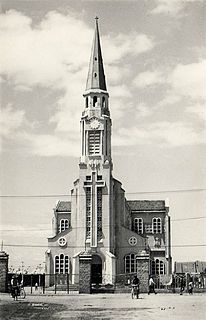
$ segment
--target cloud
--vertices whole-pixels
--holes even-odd
[[[170,147],[174,147],[191,145],[200,144],[204,144],[206,140],[206,129],[196,132],[192,126],[186,123],[179,121],[178,122],[160,121],[160,122],[149,124],[143,127],[138,127],[134,126],[130,128],[122,128],[114,135],[113,142],[113,146],[128,146],[151,144],[157,143],[159,146]]]
[[[1,25],[0,25],[2,32],[0,38],[2,57],[1,69],[0,70],[2,74],[7,74],[16,84],[30,86],[38,85],[48,87],[65,88],[69,76],[83,67],[88,63],[88,57],[82,54],[82,50],[89,53],[89,45],[91,37],[91,31],[84,23],[69,16],[64,16],[56,12],[50,12],[38,26],[33,27],[31,19],[16,11],[11,10],[2,16]],[[76,35],[81,34],[81,40],[80,38]]]
[[[26,141],[27,141],[27,143],[30,148],[32,153],[36,155],[45,157],[58,156],[70,156],[75,157],[79,155],[80,153],[80,149],[79,142],[80,140],[78,136],[76,136],[76,139],[71,139],[71,137],[66,137],[63,135],[58,135],[40,134],[36,135],[32,134],[26,134],[22,137],[20,137]]]
[[[10,105],[6,106],[8,107],[2,108],[0,110],[0,136],[4,137],[9,138],[9,134],[11,136],[13,136],[14,132],[21,127],[25,119],[25,114],[23,110],[16,110]]]
[[[84,92],[92,42],[93,34],[94,31],[86,24],[70,14],[65,15],[54,11],[49,12],[41,21],[39,24],[34,25],[31,18],[15,10],[10,10],[1,15],[0,29],[3,31],[0,33],[1,59],[0,74],[5,75],[16,91],[22,92],[27,91],[32,95],[32,90],[38,86],[52,90],[61,92],[61,96],[56,102],[54,113],[48,122],[55,124],[54,135],[52,140],[52,134],[44,135],[40,135],[22,134],[22,138],[29,139],[34,153],[41,155],[55,155],[59,145],[59,155],[68,155],[73,154],[73,146],[70,151],[66,149],[66,140],[69,145],[73,145],[73,138],[79,131],[79,123],[81,112],[84,107],[84,102],[82,94]],[[121,33],[101,37],[104,48],[105,67],[110,75],[110,83],[114,101],[131,98],[131,94],[127,87],[122,84],[122,80],[129,76],[131,70],[131,66],[125,64],[125,58],[129,56],[134,57],[152,49],[155,43],[147,35],[134,32],[128,35]],[[121,104],[116,104],[116,113],[119,117],[123,110]],[[60,134],[64,132],[67,133],[67,140],[62,139]],[[53,141],[53,147],[47,145]]]
[[[189,112],[197,116],[198,119],[203,121],[205,124],[205,128],[206,126],[206,103],[204,104],[197,104],[190,106],[187,108],[187,112]]]
[[[146,72],[139,73],[135,78],[133,81],[133,83],[136,87],[140,88],[144,88],[149,86],[153,86],[159,84],[164,83],[164,79],[163,74],[159,71],[144,71]]]
[[[153,14],[165,14],[177,17],[178,16],[180,15],[185,8],[187,4],[189,4],[197,2],[202,2],[202,0],[155,0],[156,4],[155,8],[150,12]]]
[[[152,114],[152,112],[151,107],[149,107],[144,103],[138,103],[140,104],[136,105],[135,109],[136,113],[136,117],[137,119],[141,117],[146,117]]]
[[[183,96],[189,97],[196,100],[201,99],[205,100],[206,98],[206,59],[203,59],[199,61],[194,63],[188,64],[178,64],[173,71],[170,76],[168,80],[173,89],[176,94]]]
[[[75,76],[80,75],[79,81],[84,74],[84,83],[86,76],[85,71],[88,67],[93,31],[85,23],[70,15],[64,15],[53,11],[48,13],[40,23],[41,24],[32,26],[32,19],[15,10],[11,10],[0,16],[2,17],[0,27],[2,31],[0,35],[0,41],[2,56],[2,60],[0,73],[8,76],[18,85],[33,86],[38,85],[46,87],[59,88],[67,89]],[[147,35],[135,33],[128,34],[130,35],[122,34],[102,37],[104,48],[105,61],[109,65],[115,64],[129,55],[135,56],[153,48],[153,42]]]
[[[144,34],[139,34],[135,32],[128,34],[118,34],[117,36],[111,35],[102,38],[102,41],[104,49],[104,53],[105,61],[107,61],[107,64],[111,64],[120,62],[123,59],[129,55],[130,56],[138,56],[138,55],[151,50],[154,46],[154,41],[146,35]]]
[[[129,87],[125,85],[120,85],[116,86],[111,86],[110,89],[110,93],[113,98],[129,98],[131,97],[131,93]]]
[[[171,89],[168,94],[158,103],[158,106],[164,106],[164,105],[166,106],[175,104],[181,100],[181,97],[177,94],[175,94]]]

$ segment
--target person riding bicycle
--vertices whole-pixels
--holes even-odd
[[[17,300],[17,297],[19,292],[19,288],[18,277],[16,276],[12,276],[11,283],[11,293],[13,298]]]
[[[137,299],[139,295],[139,284],[140,282],[138,277],[136,276],[138,275],[135,275],[132,281],[132,299],[135,294],[136,294]]]

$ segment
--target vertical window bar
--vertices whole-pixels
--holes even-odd
[[[97,188],[97,237],[99,241],[102,237],[102,188]]]
[[[90,239],[91,235],[91,188],[86,188],[86,239]]]

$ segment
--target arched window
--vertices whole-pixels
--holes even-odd
[[[161,274],[159,272],[160,267],[160,263],[159,259],[156,259],[155,262],[155,274],[157,275]]]
[[[86,108],[88,108],[88,97],[86,97],[85,104]]]
[[[134,254],[129,254],[127,255],[126,255],[124,259],[125,261],[125,273],[131,273],[136,272],[136,255]]]
[[[165,266],[164,261],[157,259],[155,259],[155,260],[151,262],[151,274],[154,275],[161,275],[165,274]]]
[[[67,219],[61,219],[59,225],[59,233],[64,231],[69,228],[69,220]]]
[[[105,108],[106,107],[106,103],[105,98],[103,95],[102,102],[102,107]]]
[[[65,256],[65,273],[69,273],[69,257],[67,256]]]
[[[156,218],[155,216],[152,220],[153,229],[153,233],[162,233],[162,227],[161,218]]]
[[[64,272],[64,254],[60,254],[60,274],[63,274]]]
[[[161,274],[165,274],[165,266],[163,261],[160,261],[160,268],[159,273]]]
[[[155,263],[155,261],[152,261],[151,264],[151,274],[154,275],[156,274]]]
[[[55,256],[55,271],[53,272],[58,273],[59,273],[59,256]]]
[[[133,231],[139,234],[142,234],[143,232],[143,219],[141,218],[134,218],[133,223]]]
[[[94,96],[93,99],[93,107],[95,107],[97,102],[97,96]]]
[[[55,259],[54,272],[58,274],[64,274],[69,273],[69,257],[67,255],[61,254],[59,256],[55,256]]]

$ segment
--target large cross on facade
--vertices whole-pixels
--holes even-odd
[[[98,176],[96,171],[92,171],[91,181],[85,181],[84,183],[84,187],[88,188],[88,186],[91,190],[91,222],[90,245],[92,247],[97,247],[98,235],[97,207],[97,188],[102,188],[105,186],[105,182],[101,179],[102,180],[98,180]]]

